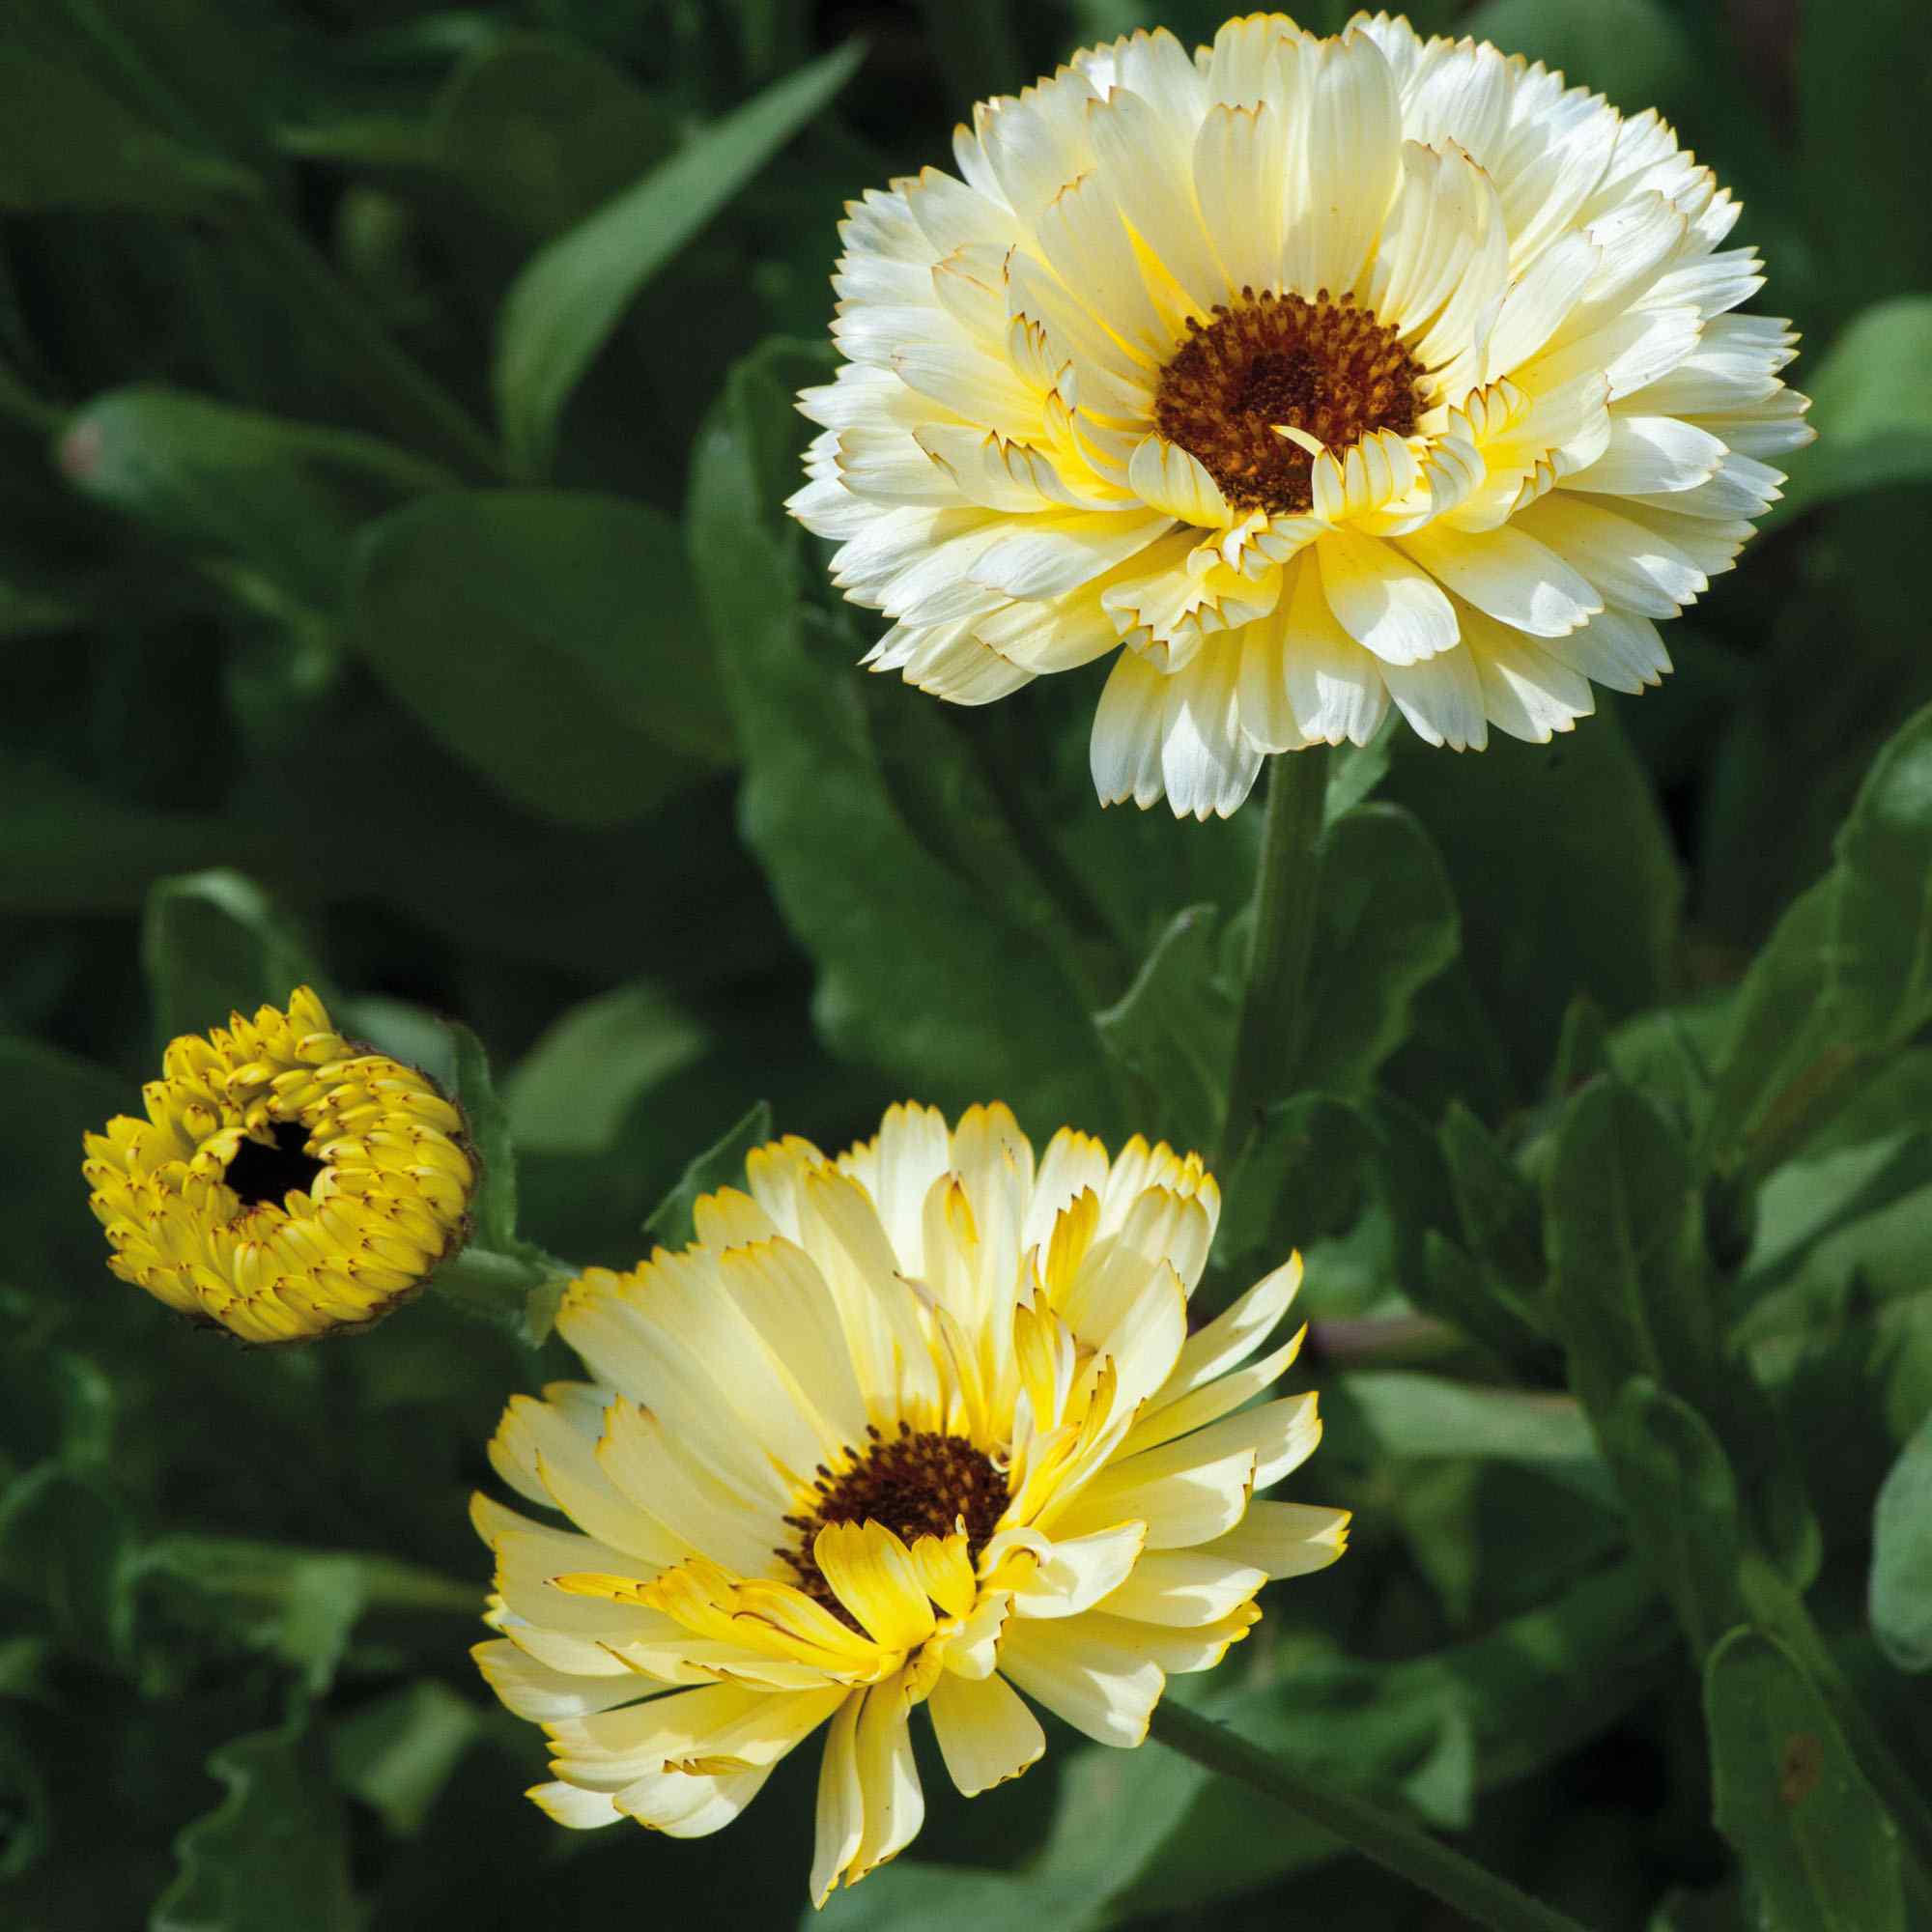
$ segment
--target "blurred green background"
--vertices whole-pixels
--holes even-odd
[[[360,1032],[451,1078],[449,1014],[490,1045],[527,1238],[576,1260],[634,1261],[652,1208],[762,1097],[779,1128],[842,1144],[906,1093],[949,1106],[1002,1094],[1033,1130],[1210,1134],[1231,1020],[1228,928],[1250,890],[1260,810],[1206,828],[1094,806],[1084,748],[1101,668],[964,713],[850,668],[873,635],[781,512],[804,434],[789,393],[822,375],[840,204],[932,160],[975,96],[1012,90],[1081,43],[1155,21],[1208,39],[1220,8],[1126,0],[536,0],[462,10],[393,0],[0,0],[0,1920],[24,1932],[296,1932],[588,1924],[673,1910],[697,1925],[791,1925],[803,1905],[815,1748],[716,1840],[561,1833],[523,1800],[542,1741],[489,1704],[465,1657],[487,1567],[463,1513],[504,1394],[569,1370],[563,1353],[430,1299],[355,1344],[261,1357],[186,1331],[106,1274],[77,1171],[81,1128],[133,1106],[162,1041],[313,977]],[[1378,892],[1337,895],[1317,960],[1318,1040],[1234,1191],[1209,1296],[1300,1243],[1329,1435],[1305,1492],[1360,1513],[1347,1561],[1291,1587],[1204,1694],[1261,1742],[1403,1806],[1596,1927],[1902,1926],[1926,1919],[1932,1654],[1932,1088],[1931,725],[1921,579],[1932,487],[1932,235],[1921,184],[1928,30],[1915,0],[1421,0],[1410,18],[1548,59],[1630,111],[1656,103],[1741,198],[1771,280],[1754,308],[1797,318],[1820,439],[1742,566],[1666,634],[1677,674],[1554,744],[1455,758],[1405,740],[1341,761],[1330,852]],[[1454,1918],[1156,1749],[1107,1754],[1058,1732],[1048,1764],[969,1807],[928,1764],[929,1823],[909,1857],[830,1909],[828,1926],[1448,1927]],[[1821,1798],[1777,1783],[1747,1721],[1774,1708],[1818,1744]],[[1599,1290],[1628,1311],[1607,1335],[1575,1314]],[[1743,1621],[1783,1646],[1718,1646]]]

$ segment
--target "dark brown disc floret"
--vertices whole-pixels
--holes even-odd
[[[895,1436],[868,1426],[867,1442],[851,1451],[845,1465],[837,1474],[820,1464],[809,1507],[782,1520],[799,1534],[795,1543],[775,1551],[794,1572],[798,1587],[849,1626],[859,1628],[819,1569],[812,1548],[819,1530],[832,1523],[876,1521],[893,1530],[908,1547],[923,1536],[948,1537],[963,1520],[972,1559],[991,1536],[1010,1499],[1007,1478],[989,1455],[959,1435],[913,1429],[903,1421]]]
[[[1312,507],[1310,449],[1279,433],[1278,426],[1298,429],[1338,454],[1377,429],[1409,437],[1428,405],[1426,373],[1392,329],[1346,295],[1338,302],[1323,289],[1314,298],[1244,288],[1234,305],[1215,305],[1210,323],[1189,319],[1188,335],[1162,371],[1155,396],[1155,422],[1161,434],[1196,457],[1214,478],[1232,506],[1242,512],[1303,513]]]

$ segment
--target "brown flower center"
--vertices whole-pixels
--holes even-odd
[[[835,1594],[814,1558],[813,1544],[819,1530],[832,1523],[876,1521],[891,1529],[909,1547],[923,1536],[948,1537],[964,1519],[970,1560],[991,1536],[1010,1498],[1006,1476],[984,1452],[961,1437],[935,1432],[915,1432],[903,1421],[895,1437],[887,1437],[875,1427],[867,1427],[867,1442],[837,1476],[820,1464],[809,1510],[782,1519],[798,1535],[795,1544],[775,1551],[795,1572],[798,1587],[852,1628],[859,1626]]]
[[[1335,302],[1324,289],[1313,299],[1244,289],[1236,305],[1215,305],[1211,324],[1188,321],[1189,334],[1161,373],[1154,401],[1159,433],[1196,457],[1214,478],[1232,506],[1242,512],[1301,513],[1312,508],[1311,451],[1277,432],[1277,425],[1304,431],[1338,455],[1372,431],[1385,429],[1406,438],[1428,405],[1426,373],[1391,329],[1348,295]]]
[[[244,1210],[267,1205],[279,1206],[290,1190],[307,1191],[324,1170],[324,1163],[305,1152],[309,1130],[298,1122],[282,1122],[272,1125],[273,1145],[268,1145],[251,1138],[243,1138],[222,1176],[226,1185],[237,1194]]]

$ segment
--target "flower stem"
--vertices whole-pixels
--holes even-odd
[[[1503,1932],[1583,1932],[1576,1921],[1542,1904],[1500,1878],[1372,1804],[1302,1776],[1220,1725],[1166,1698],[1154,1711],[1151,1734],[1192,1761],[1263,1793],[1358,1852],[1465,1915],[1472,1922]]]
[[[1215,1167],[1225,1176],[1242,1151],[1264,1104],[1287,1091],[1303,1037],[1303,1001],[1321,879],[1317,844],[1322,829],[1329,765],[1328,747],[1319,745],[1270,758],[1265,825],[1253,902],[1253,929],[1248,972],[1229,1079],[1227,1106]]]

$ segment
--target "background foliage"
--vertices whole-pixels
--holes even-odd
[[[933,158],[965,103],[1151,16],[1140,1],[516,0],[469,10],[379,0],[0,0],[0,1916],[22,1931],[307,1932],[599,1923],[676,1900],[698,1923],[789,1925],[802,1902],[813,1752],[800,1753],[735,1832],[702,1843],[559,1833],[524,1801],[541,1741],[487,1701],[465,1658],[486,1567],[463,1516],[501,1398],[560,1370],[538,1306],[486,1321],[433,1298],[353,1345],[252,1356],[184,1329],[105,1274],[76,1172],[81,1128],[132,1105],[160,1040],[314,977],[360,1031],[459,1083],[496,1146],[490,1244],[625,1263],[688,1217],[690,1156],[779,1126],[840,1143],[895,1097],[1009,1097],[1028,1123],[1208,1138],[1221,1105],[1260,811],[1207,829],[1093,806],[1083,749],[1095,683],[1057,677],[986,713],[961,713],[849,669],[868,635],[778,505],[797,475],[792,388],[819,374],[840,201]],[[1551,746],[1458,758],[1389,741],[1337,767],[1311,1040],[1233,1179],[1210,1299],[1299,1242],[1329,1435],[1308,1492],[1360,1513],[1348,1561],[1288,1590],[1199,1699],[1264,1747],[1398,1804],[1593,1925],[1680,1931],[1932,1925],[1932,671],[1919,582],[1932,459],[1932,238],[1922,204],[1923,10],[1806,0],[1419,0],[1411,14],[1559,62],[1631,110],[1657,101],[1741,195],[1774,278],[1761,306],[1800,318],[1821,438],[1744,567],[1669,633],[1677,675]],[[1083,1748],[1063,1734],[1046,1766],[973,1805],[939,1799],[915,1854],[833,1904],[828,1926],[1435,1926],[1447,1918],[1177,1757]],[[1168,23],[1205,38],[1220,9],[1176,0]]]

